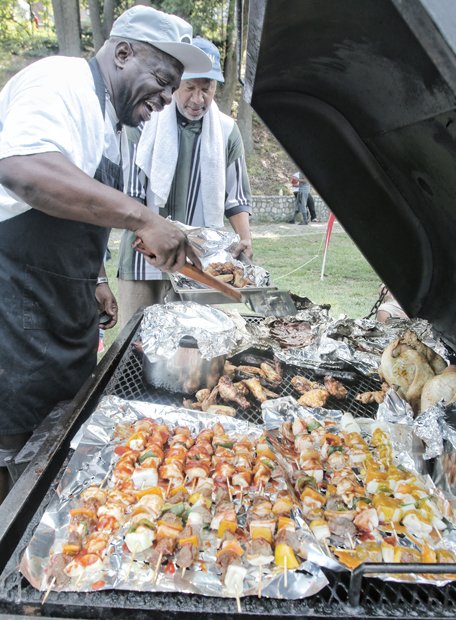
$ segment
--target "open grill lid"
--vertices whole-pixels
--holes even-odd
[[[456,3],[452,0],[346,0],[342,2],[313,0],[250,0],[245,87],[246,98],[284,148],[306,175],[381,278],[388,286],[410,316],[419,316],[430,321],[452,349],[456,348]]]

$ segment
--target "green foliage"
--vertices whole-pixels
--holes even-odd
[[[19,52],[38,57],[52,53],[56,50],[56,43],[55,34],[51,28],[46,24],[36,26],[27,13],[19,8],[16,0],[3,0],[0,4],[0,47],[4,55],[10,53],[15,54]],[[38,3],[41,8],[41,13],[44,14],[50,9],[51,4],[51,0],[46,0],[40,3],[30,2],[29,4],[33,10]]]
[[[166,12],[176,14],[192,24],[194,34],[203,36],[212,40],[216,45],[220,45],[224,38],[225,21],[228,8],[228,4],[227,0],[163,0],[154,3],[157,7]]]

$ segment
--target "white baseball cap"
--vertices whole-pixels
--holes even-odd
[[[135,40],[148,43],[179,60],[184,65],[184,71],[199,72],[207,72],[211,70],[212,64],[208,56],[201,50],[192,44],[192,37],[193,31],[191,25],[184,20],[177,16],[165,13],[144,5],[137,5],[122,13],[114,23],[109,36]]]

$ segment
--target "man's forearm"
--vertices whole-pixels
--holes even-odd
[[[115,190],[93,179],[82,171],[60,153],[52,152],[26,156],[16,156],[0,160],[0,183],[26,203],[32,207],[54,217],[73,220],[106,227],[125,228],[135,231],[144,225],[151,216],[150,210],[144,209],[138,202]]]
[[[230,223],[234,230],[239,236],[241,240],[251,242],[251,235],[249,221],[249,214],[246,212],[241,212],[234,215],[229,218]]]

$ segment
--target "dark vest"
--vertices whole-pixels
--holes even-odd
[[[52,217],[35,209],[31,209],[0,224],[0,433],[9,434],[28,432],[36,428],[57,402],[72,399],[95,367],[98,341],[98,312],[95,296],[96,281],[106,250],[110,229]],[[96,180],[122,191],[122,167],[103,157],[95,174]],[[101,109],[105,113],[105,88],[96,60],[92,59],[90,64]]]

